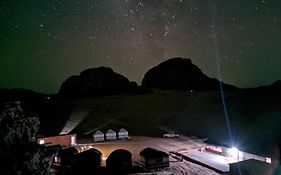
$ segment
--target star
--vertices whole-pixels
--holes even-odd
[[[280,60],[281,55],[280,50],[281,40],[280,31],[281,27],[280,18],[281,14],[279,1],[260,0],[256,1],[248,1],[238,0],[233,3],[226,1],[213,1],[207,2],[203,0],[190,1],[186,0],[168,1],[146,1],[142,0],[98,1],[85,0],[81,1],[68,1],[54,0],[47,3],[20,3],[16,1],[2,0],[4,5],[1,11],[0,39],[4,45],[0,49],[0,57],[5,59],[1,60],[0,69],[0,75],[7,78],[0,78],[0,87],[23,87],[44,92],[56,93],[62,82],[69,76],[90,67],[108,66],[139,84],[141,83],[144,73],[154,66],[167,59],[174,57],[184,57],[189,58],[209,76],[215,79],[217,75],[214,63],[216,51],[221,59],[222,75],[227,83],[242,87],[248,87],[269,84],[274,80],[281,79]],[[22,84],[22,77],[25,73],[33,81]],[[244,75],[251,77],[258,77],[253,81],[244,82]],[[262,74],[260,70],[266,67],[271,67],[266,73]],[[52,77],[48,76],[51,69],[56,76]],[[36,78],[34,74],[42,76]],[[75,72],[71,69],[75,66]],[[43,84],[49,82],[47,86]]]

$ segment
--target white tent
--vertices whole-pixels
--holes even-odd
[[[95,142],[102,141],[104,141],[105,140],[104,135],[104,133],[99,130],[98,130],[92,135]]]
[[[128,139],[128,131],[126,129],[122,128],[121,128],[118,133],[118,138],[121,139]]]
[[[106,140],[116,140],[116,132],[111,129],[109,129],[106,133]]]

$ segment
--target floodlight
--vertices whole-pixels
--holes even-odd
[[[229,149],[229,153],[231,157],[233,157],[237,158],[238,156],[239,150],[235,147],[233,147]]]

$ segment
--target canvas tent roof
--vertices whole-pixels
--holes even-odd
[[[148,158],[164,157],[167,157],[170,156],[166,153],[162,151],[149,147],[148,147],[144,149],[140,152],[140,155],[145,157]]]
[[[126,129],[122,128],[119,130],[119,133],[128,133],[128,131]]]
[[[127,151],[129,150],[120,149],[116,149],[118,150],[114,150],[109,156],[106,161],[106,165],[108,166],[115,167],[128,166],[132,166],[132,156],[131,152]],[[126,164],[123,163],[126,162]]]
[[[116,132],[111,129],[110,129],[105,133],[108,134],[116,134]]]
[[[104,136],[104,133],[102,131],[98,130],[96,132],[95,131],[93,135],[100,136]]]

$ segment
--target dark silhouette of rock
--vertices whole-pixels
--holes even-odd
[[[79,76],[72,76],[63,82],[59,91],[60,95],[68,97],[95,97],[109,95],[114,95],[127,93],[134,92],[137,88],[136,83],[131,82],[125,77],[119,74],[114,72],[111,68],[101,67],[97,67],[99,68],[94,68],[88,69],[82,72],[81,72]]]
[[[275,81],[273,84],[269,85],[269,89],[276,90],[281,90],[281,80],[277,80],[279,81]]]
[[[257,87],[258,88],[253,88],[251,89],[266,91],[280,91],[281,89],[281,80],[277,80],[279,81],[276,81],[273,83],[269,85]]]
[[[0,89],[0,103],[7,102],[19,101],[30,100],[39,99],[44,98],[44,94],[39,93],[29,90],[21,88],[16,88],[12,89]]]
[[[220,86],[220,82],[215,78],[211,78],[202,73],[202,72],[197,66],[192,63],[190,59],[178,58],[173,58],[163,62],[149,70],[145,75],[142,81],[142,85],[145,87],[157,89],[168,90],[191,90],[202,91],[215,90],[219,90]],[[236,87],[222,83],[225,90],[233,90],[237,89]]]
[[[276,97],[276,93],[279,93],[281,90],[281,80],[278,80],[269,85],[266,85],[255,87],[242,89],[248,92],[258,92],[259,94],[263,94],[265,92],[271,92],[267,97],[267,98],[271,98],[275,99]]]

